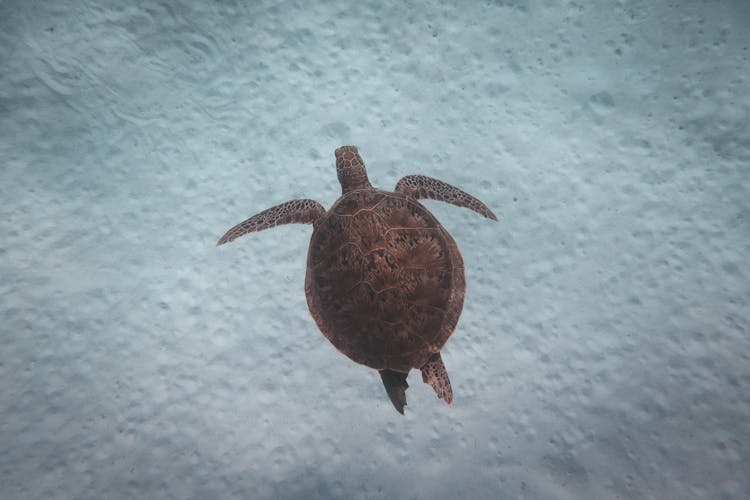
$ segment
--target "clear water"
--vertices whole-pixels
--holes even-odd
[[[252,2],[17,2],[0,0],[0,488],[7,499],[197,498],[741,499],[750,497],[750,173],[750,3],[738,1]],[[303,283],[310,226],[290,225],[259,233],[218,248],[214,242],[227,228],[259,210],[292,198],[311,197],[329,207],[339,194],[332,151],[341,144],[358,144],[375,186],[390,189],[405,174],[422,173],[459,186],[486,202],[501,218],[499,225],[448,204],[425,202],[455,238],[464,254],[468,289],[463,317],[443,353],[456,398],[449,408],[413,372],[405,418],[392,409],[376,372],[347,361],[321,336],[307,311]]]

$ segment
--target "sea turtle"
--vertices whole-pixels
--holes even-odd
[[[343,193],[328,211],[318,202],[310,199],[292,200],[262,211],[228,230],[216,243],[221,245],[248,233],[290,223],[313,224],[313,232],[308,251],[305,290],[310,313],[325,337],[340,351],[354,361],[379,371],[388,396],[397,410],[403,414],[406,403],[407,375],[412,368],[420,369],[423,381],[431,385],[439,397],[451,405],[453,395],[448,375],[440,355],[440,350],[454,330],[462,310],[465,288],[463,261],[456,243],[435,217],[418,199],[435,199],[468,208],[492,220],[498,219],[485,204],[461,190],[436,179],[418,175],[403,176],[392,192],[374,188],[369,182],[364,164],[355,146],[343,146],[335,150],[337,174]]]

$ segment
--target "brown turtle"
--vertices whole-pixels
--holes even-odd
[[[339,350],[356,362],[378,370],[388,395],[397,410],[403,414],[406,403],[407,375],[412,368],[421,369],[423,381],[431,385],[438,396],[450,404],[453,396],[447,372],[439,352],[455,328],[463,306],[465,287],[463,262],[456,243],[435,217],[418,199],[435,199],[471,209],[492,220],[498,220],[487,206],[462,190],[435,179],[419,175],[409,175],[399,180],[393,192],[372,188],[363,162],[355,146],[343,146],[335,150],[337,174],[343,194],[327,212],[319,202],[309,199],[292,200],[265,210],[233,227],[219,239],[217,245],[229,242],[245,234],[289,223],[312,223],[313,230],[308,253],[305,291],[310,312],[325,337]]]

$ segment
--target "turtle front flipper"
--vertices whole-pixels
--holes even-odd
[[[379,370],[384,385],[388,395],[394,406],[399,413],[404,414],[404,407],[407,403],[406,402],[405,390],[409,387],[406,379],[408,374],[387,369]]]
[[[311,224],[325,214],[325,209],[319,202],[309,199],[299,199],[285,202],[265,210],[232,227],[218,240],[217,246],[230,242],[241,236],[251,232],[255,232],[285,224],[294,223]]]
[[[438,398],[445,400],[447,404],[451,405],[453,398],[453,394],[449,378],[441,357],[439,352],[431,356],[427,363],[421,368],[423,381],[432,386]]]
[[[410,196],[416,199],[430,199],[447,202],[460,207],[468,208],[490,219],[497,221],[498,219],[490,209],[483,203],[479,200],[458,188],[437,179],[420,175],[410,175],[402,178],[396,185],[395,192]]]

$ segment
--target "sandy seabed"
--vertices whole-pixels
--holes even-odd
[[[261,499],[742,499],[750,497],[750,135],[750,4],[744,1],[269,2],[0,2],[0,488],[4,499],[248,498]],[[303,288],[309,226],[284,226],[217,248],[214,242],[230,225],[288,198],[314,198],[329,207],[339,195],[332,150],[343,144],[358,144],[374,186],[390,190],[404,174],[426,174],[461,187],[486,202],[501,219],[500,225],[448,204],[424,202],[456,239],[464,256],[468,288],[463,316],[443,352],[456,399],[449,408],[413,372],[405,418],[394,412],[377,374],[344,358],[321,336],[308,313]]]

